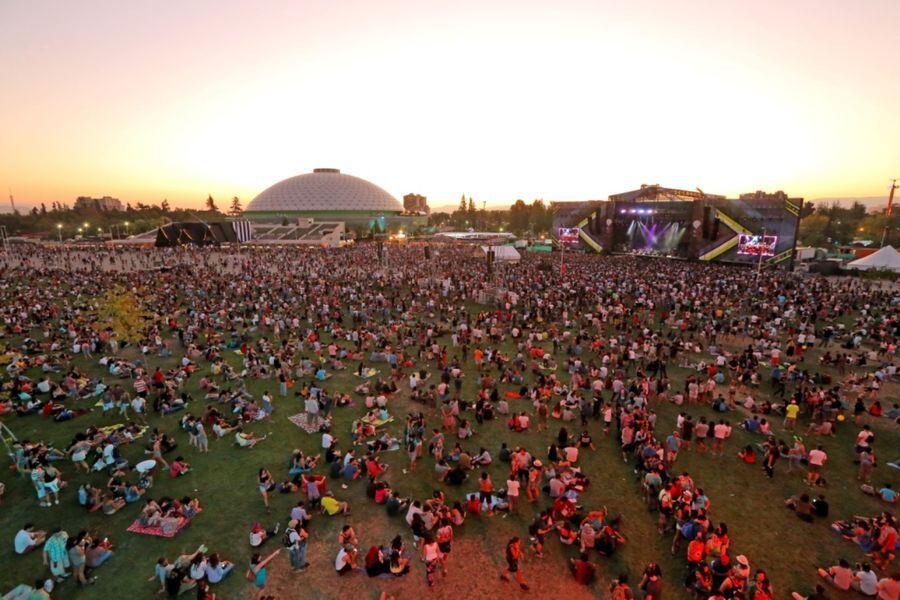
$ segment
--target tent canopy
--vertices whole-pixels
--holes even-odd
[[[493,250],[495,261],[500,261],[515,262],[521,260],[521,254],[512,246],[480,246],[481,254],[486,256],[489,251]]]
[[[900,272],[900,252],[888,245],[865,257],[852,261],[847,264],[848,268],[853,268],[862,270],[877,269],[884,269],[896,272]]]

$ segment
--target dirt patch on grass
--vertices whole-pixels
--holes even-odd
[[[557,597],[569,600],[589,600],[606,587],[606,582],[599,582],[590,589],[577,584],[566,570],[561,557],[529,558],[522,563],[523,576],[531,589],[527,592],[520,590],[515,582],[507,583],[500,580],[502,568],[502,545],[499,541],[497,552],[491,554],[479,539],[461,538],[455,544],[447,562],[447,576],[438,574],[434,588],[427,587],[424,565],[415,557],[410,573],[400,578],[370,578],[362,571],[342,576],[336,574],[333,567],[334,556],[323,548],[311,548],[309,559],[313,566],[302,573],[293,573],[286,561],[278,560],[270,567],[268,592],[280,600],[299,598],[378,598],[383,591],[399,600],[422,598],[444,599],[521,598],[533,597],[538,598]],[[251,593],[248,598],[256,597]]]

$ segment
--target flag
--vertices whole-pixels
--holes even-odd
[[[252,240],[252,226],[250,221],[244,220],[239,221],[234,221],[232,224],[237,241],[242,243]]]

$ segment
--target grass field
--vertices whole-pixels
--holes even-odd
[[[83,528],[113,539],[116,555],[97,572],[97,585],[79,591],[72,582],[62,585],[54,598],[152,598],[158,585],[147,581],[158,557],[193,551],[201,542],[237,564],[236,572],[215,588],[219,598],[247,598],[251,588],[243,576],[250,553],[246,535],[255,520],[269,526],[277,520],[283,524],[298,496],[274,494],[272,515],[266,515],[255,481],[257,469],[266,465],[277,479],[285,479],[291,448],[317,453],[320,440],[292,425],[286,417],[302,410],[299,400],[276,397],[274,419],[250,426],[257,434],[271,433],[270,438],[252,450],[237,449],[230,438],[210,441],[210,453],[201,455],[187,445],[187,436],[176,428],[181,413],[165,417],[151,416],[150,424],[174,434],[181,446],[176,451],[194,465],[194,472],[178,480],[159,474],[150,496],[199,495],[206,511],[174,539],[153,538],[124,532],[141,508],[138,502],[109,517],[98,513],[88,514],[76,503],[75,490],[87,475],[75,473],[67,461],[61,469],[69,483],[59,507],[39,509],[30,482],[7,470],[1,475],[8,490],[0,511],[0,590],[47,575],[38,554],[20,558],[12,552],[13,535],[26,520],[43,530],[61,526],[72,534]],[[337,532],[346,521],[357,527],[363,554],[369,545],[386,543],[398,532],[411,542],[408,527],[399,519],[391,520],[365,497],[363,480],[342,491],[340,482],[328,481],[338,497],[350,501],[353,514],[346,518],[316,516],[311,527],[310,569],[298,575],[290,572],[286,554],[277,558],[270,572],[277,598],[377,598],[382,588],[404,599],[427,594],[445,598],[492,597],[513,591],[497,580],[503,565],[502,548],[510,535],[526,536],[534,506],[523,505],[510,517],[470,518],[457,533],[458,542],[450,556],[450,575],[430,593],[424,585],[424,569],[416,562],[410,575],[395,581],[372,580],[359,573],[338,579],[332,567],[337,547]],[[829,522],[804,523],[782,506],[785,497],[808,490],[800,473],[787,474],[785,461],[780,463],[774,480],[768,480],[760,468],[744,465],[734,455],[740,447],[759,439],[736,429],[725,457],[682,453],[676,469],[689,471],[712,500],[711,520],[728,522],[735,552],[748,555],[752,568],[763,567],[771,574],[777,598],[785,598],[791,589],[808,590],[815,581],[815,568],[845,557],[854,562],[863,558],[856,547],[828,530]],[[657,535],[656,518],[642,504],[632,465],[624,464],[613,437],[605,438],[598,423],[589,426],[597,444],[596,452],[582,452],[581,465],[592,481],[581,502],[588,509],[604,505],[624,517],[622,531],[629,541],[614,557],[597,562],[602,579],[583,597],[604,597],[609,578],[627,571],[635,584],[648,561],[660,562],[669,598],[683,597],[684,559],[669,555],[670,538]],[[875,514],[886,506],[858,491],[852,446],[857,428],[848,421],[835,437],[823,441],[830,458],[825,470],[833,518]],[[569,585],[563,560],[574,552],[552,539],[545,560],[529,559],[524,564],[525,577],[532,583],[532,595],[578,597],[581,590]],[[495,460],[501,443],[526,446],[541,457],[561,424],[552,420],[548,433],[511,434],[500,420],[479,427],[466,448],[486,447],[496,457],[490,471],[495,482],[505,481],[506,468]],[[95,412],[68,422],[54,423],[35,416],[5,420],[20,439],[44,440],[65,448],[75,433],[91,425],[118,422]],[[405,452],[383,454],[391,466],[387,479],[403,494],[422,498],[434,490],[433,462],[427,457],[414,474],[403,475]],[[879,462],[873,481],[900,484],[900,472],[882,465],[900,457],[897,429],[885,420],[875,424]],[[355,407],[335,409],[335,434],[348,443],[350,422],[366,410],[358,401]],[[397,418],[387,429],[401,437],[405,413],[421,406],[411,406],[405,391],[390,401],[390,410]],[[680,407],[657,404],[659,436],[671,430]],[[327,384],[330,390],[351,390],[358,380],[350,370],[338,374]],[[144,458],[142,443],[122,449],[132,464]],[[278,387],[271,382],[247,381],[253,394]],[[477,380],[470,365],[464,391],[473,398]],[[705,406],[686,409],[695,416],[719,416]],[[686,371],[670,367],[675,385],[681,386]],[[447,490],[451,500],[476,486],[470,481],[460,490]],[[92,374],[101,374],[98,365],[77,361]],[[185,388],[199,398],[196,375]],[[105,475],[90,475],[93,485],[106,485]],[[195,401],[188,410],[202,414],[203,401]],[[896,383],[885,390],[887,397],[897,398]],[[273,551],[281,542],[276,540],[265,548]],[[774,424],[777,435],[783,438],[780,423]],[[170,363],[151,358],[151,365]],[[237,367],[240,357],[228,357]],[[733,424],[740,415],[729,413]]]

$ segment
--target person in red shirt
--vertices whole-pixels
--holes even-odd
[[[688,544],[687,553],[687,558],[689,565],[692,569],[697,567],[704,560],[706,548],[705,534],[700,533]]]
[[[528,591],[529,586],[524,583],[519,564],[524,554],[521,549],[519,537],[512,537],[508,543],[506,549],[505,556],[507,563],[507,567],[504,572],[500,575],[501,580],[509,582],[510,578],[509,575],[513,572],[522,590]]]
[[[179,456],[169,465],[169,469],[171,477],[176,478],[186,474],[190,471],[190,464],[184,461],[183,457]]]
[[[488,515],[492,514],[492,498],[493,484],[489,474],[485,471],[483,472],[479,481],[479,502],[487,504],[486,513]]]
[[[582,552],[578,558],[572,558],[569,562],[570,569],[577,583],[584,585],[589,585],[594,581],[596,574],[596,568],[588,559],[588,553]]]

